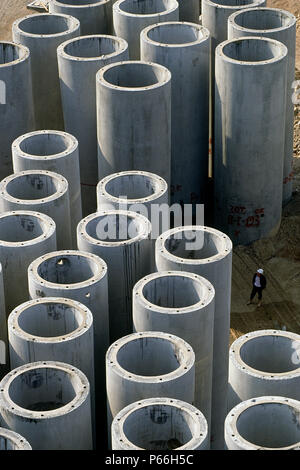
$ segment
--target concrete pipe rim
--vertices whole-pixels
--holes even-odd
[[[192,405],[181,400],[168,398],[147,398],[132,403],[123,408],[115,417],[112,424],[112,432],[126,450],[149,450],[138,446],[128,439],[124,426],[129,417],[133,414],[137,413],[144,408],[157,407],[173,408],[177,410],[182,411],[185,416],[189,418],[194,427],[192,432],[191,430],[191,438],[184,444],[171,450],[189,450],[196,449],[203,444],[204,444],[208,436],[208,429],[207,422],[202,412]]]
[[[11,312],[8,318],[8,327],[14,336],[32,343],[53,344],[63,342],[71,341],[78,338],[83,335],[93,327],[93,317],[91,311],[86,306],[79,302],[74,300],[61,297],[43,297],[22,303]],[[66,311],[63,320],[63,325],[55,325],[61,330],[63,326],[65,330],[59,334],[49,336],[39,335],[31,331],[36,327],[39,322],[38,317],[43,315],[44,312],[34,312],[38,306],[45,306],[47,305],[51,306],[56,305],[63,305],[67,308],[73,310],[69,316],[74,318],[74,325],[76,322],[78,327],[68,328],[67,324]],[[31,314],[37,321],[36,325],[29,319],[25,317]],[[72,323],[72,319],[68,318],[69,322]],[[31,325],[26,324],[28,321],[32,323]],[[57,322],[58,318],[53,320]],[[57,311],[53,313],[58,314]]]
[[[18,433],[9,429],[4,428],[0,426],[0,448],[1,446],[1,440],[4,439],[11,443],[12,445],[16,447],[16,449],[4,449],[7,450],[32,450],[32,448],[28,441],[22,436]]]
[[[68,194],[69,186],[67,179],[63,176],[57,173],[45,170],[25,170],[11,175],[3,179],[0,183],[0,191],[1,197],[5,200],[15,204],[21,204],[29,207],[38,204],[46,204],[52,201],[58,200]],[[24,185],[17,182],[21,182],[23,183],[32,176],[32,181],[40,175],[45,181],[44,186],[48,187],[48,182],[51,182],[53,187],[51,191],[52,193],[43,197],[35,198],[23,198],[21,193],[16,193],[15,190],[17,190],[19,185],[22,192]]]
[[[156,253],[172,262],[184,265],[200,265],[209,263],[210,264],[217,262],[231,255],[233,246],[230,238],[224,233],[211,227],[196,225],[192,225],[188,226],[183,226],[174,228],[167,231],[157,238],[156,242],[155,251]],[[204,238],[210,237],[214,241],[216,241],[218,246],[213,248],[213,250],[209,256],[204,255],[204,257],[192,258],[174,255],[166,246],[169,240],[176,240],[176,237],[182,232],[199,232],[204,235]],[[188,250],[192,252],[196,250]]]
[[[179,9],[179,3],[175,0],[167,0],[169,4],[169,7],[159,12],[153,12],[148,14],[134,13],[127,11],[123,9],[125,5],[126,4],[132,2],[132,0],[117,0],[113,5],[113,13],[115,13],[119,15],[133,17],[142,19],[143,18],[159,18],[163,16],[168,15],[173,12],[174,12]]]
[[[182,271],[160,271],[146,276],[138,281],[133,288],[133,297],[135,302],[137,302],[147,309],[153,310],[162,314],[172,315],[180,315],[194,312],[198,314],[204,308],[213,302],[215,297],[215,290],[212,284],[208,280],[203,277],[193,273]],[[149,299],[145,294],[145,289],[148,283],[149,284],[163,278],[172,278],[170,277],[184,278],[198,284],[198,289],[199,301],[190,304],[186,306],[173,307],[165,306],[161,306]]]
[[[205,27],[199,24],[188,22],[172,21],[167,22],[157,23],[156,24],[150,25],[143,29],[141,33],[141,41],[148,43],[153,44],[160,47],[178,48],[195,46],[210,40],[210,34],[209,30]],[[162,30],[165,28],[167,33],[167,29],[171,29],[175,27],[192,31],[197,32],[198,36],[193,40],[184,40],[176,42],[159,41],[154,39],[149,36],[156,30]]]
[[[31,219],[35,219],[40,225],[39,227],[41,232],[40,234],[28,240],[22,240],[18,241],[10,240],[6,240],[0,239],[0,246],[8,248],[26,247],[43,242],[46,239],[48,239],[55,235],[56,225],[53,219],[45,214],[33,211],[18,210],[20,211],[8,211],[0,214],[0,227],[1,225],[2,219],[13,217],[18,223],[20,219],[21,226],[25,225],[27,221],[31,226],[30,230],[34,225]],[[3,230],[1,230],[1,239],[3,236]]]
[[[300,336],[294,333],[280,330],[257,330],[259,331],[250,332],[237,338],[232,344],[230,348],[230,359],[235,367],[245,374],[258,378],[270,381],[287,380],[287,379],[300,378]],[[260,369],[255,365],[257,362],[257,357],[253,357],[253,352],[256,353],[259,347],[257,343],[261,343],[263,339],[269,343],[264,345],[263,352],[268,356],[272,356],[271,364],[266,363],[266,359],[262,354],[259,359],[265,362],[265,368],[269,369],[274,366],[274,370],[264,370]],[[280,367],[281,371],[276,370],[275,365],[276,356],[275,355],[277,345],[273,345],[275,339],[281,343],[281,347],[285,350],[280,349],[279,359],[281,360]],[[246,355],[248,355],[248,361],[246,361]],[[269,337],[273,342],[269,341]]]
[[[123,203],[139,203],[150,202],[162,196],[167,193],[168,189],[167,182],[163,178],[156,174],[150,172],[134,170],[130,170],[111,174],[101,179],[97,185],[97,194],[99,194],[107,199],[120,204]],[[107,187],[116,180],[122,178],[132,177],[139,177],[145,180],[149,179],[151,185],[152,184],[151,189],[153,189],[153,193],[148,195],[144,197],[134,198],[129,198],[123,199],[120,197],[113,195],[111,190],[110,192]]]
[[[244,437],[239,429],[239,419],[252,408],[258,407],[281,406],[286,407],[286,409],[292,409],[294,416],[294,423],[297,427],[295,416],[300,416],[300,402],[289,397],[277,396],[260,396],[262,397],[252,398],[244,401],[235,406],[228,414],[225,420],[225,436],[226,438],[226,433],[231,436],[230,439],[238,442],[240,447],[244,450],[300,450],[300,440],[292,444],[279,447],[270,447],[253,443]],[[261,421],[259,426],[262,426]],[[300,431],[298,431],[299,435]]]
[[[20,156],[29,160],[38,160],[36,159],[49,160],[63,158],[67,157],[78,149],[78,140],[72,135],[64,131],[50,130],[38,130],[40,131],[35,131],[24,134],[17,138],[12,144],[12,150],[16,152],[18,156]],[[35,153],[30,153],[23,148],[28,144],[27,141],[34,140],[45,140],[45,145],[47,141],[53,137],[61,144],[61,149],[57,148],[53,154],[53,152],[49,153],[41,154],[41,152]]]
[[[245,4],[241,5],[234,5],[236,4],[230,5],[225,5],[220,2],[220,0],[202,0],[205,4],[209,5],[215,8],[220,8],[228,10],[232,10],[234,11],[248,8],[252,5],[254,7],[260,7],[260,5],[265,5],[265,0],[248,0],[248,2],[245,6]],[[229,0],[232,1],[239,2],[242,0]]]
[[[80,28],[80,21],[76,18],[69,15],[57,13],[38,13],[40,14],[27,15],[14,21],[12,27],[13,33],[23,36],[39,39],[49,39],[57,37],[65,36],[67,34],[76,33]],[[32,33],[22,29],[21,27],[22,23],[44,21],[40,19],[43,18],[55,18],[61,20],[65,20],[66,26],[64,30],[53,33],[46,34],[40,33]]]
[[[231,63],[240,66],[260,66],[269,65],[280,61],[284,59],[288,56],[288,49],[284,44],[276,40],[267,37],[249,36],[226,40],[218,45],[216,49],[216,58],[220,58],[222,61]],[[259,60],[244,60],[249,58],[247,49],[251,45],[263,48],[264,57]],[[244,57],[241,59],[233,56],[241,54],[239,57]]]
[[[168,333],[152,331],[135,333],[120,338],[110,345],[106,354],[106,365],[107,369],[113,369],[114,374],[116,374],[124,380],[134,382],[149,384],[163,384],[174,380],[180,378],[189,373],[193,370],[195,362],[195,356],[193,348],[185,341],[177,336]],[[174,362],[171,367],[168,363],[168,368],[172,370],[154,375],[144,375],[134,372],[134,369],[125,368],[124,359],[124,355],[121,359],[121,354],[128,348],[134,350],[138,350],[142,341],[147,343],[152,340],[155,342],[160,342],[161,345],[172,348],[168,352],[172,351],[172,358]],[[143,356],[143,367],[147,366],[145,357],[145,353]]]
[[[79,222],[78,226],[77,233],[89,243],[93,245],[96,245],[104,247],[117,248],[130,245],[140,241],[150,239],[152,227],[150,221],[143,215],[131,211],[121,210],[108,210],[106,211],[101,211],[91,214]],[[135,226],[138,230],[137,235],[126,239],[120,239],[112,241],[106,241],[89,234],[90,227],[98,218],[97,227],[101,219],[107,218],[111,216],[120,218],[124,216],[126,220],[131,219],[131,222],[135,221]],[[127,237],[128,235],[128,225],[127,223]]]
[[[28,267],[28,273],[29,277],[34,279],[40,285],[47,288],[58,289],[68,291],[87,288],[101,282],[107,275],[107,265],[105,261],[98,256],[88,252],[72,250],[61,250],[45,254],[34,260]],[[94,269],[93,275],[83,281],[63,283],[52,282],[41,276],[41,266],[53,257],[55,264],[59,263],[61,259],[66,259],[73,256],[79,258],[91,263]]]
[[[70,3],[68,3],[68,0],[64,1],[58,0],[52,0],[52,4],[55,5],[67,8],[74,8],[76,14],[76,9],[96,8],[110,2],[112,0],[87,0],[90,2],[86,4],[75,5]]]
[[[2,40],[1,42],[0,40],[0,69],[6,67],[13,66],[23,62],[29,59],[30,55],[30,51],[28,47],[11,41],[6,41]],[[18,51],[19,57],[17,58],[13,58],[13,60],[7,60],[4,56],[4,51],[7,47],[8,45],[12,49],[13,55],[17,53]]]
[[[99,34],[95,35],[91,35],[79,36],[75,38],[68,40],[63,43],[58,47],[57,52],[58,56],[71,61],[78,62],[95,62],[100,61],[104,59],[109,59],[119,55],[126,51],[128,48],[128,44],[126,40],[120,37],[104,34]],[[115,44],[118,48],[112,52],[99,55],[95,56],[77,56],[70,53],[65,50],[71,45],[76,43],[99,39],[99,44],[102,38],[108,40]]]
[[[10,372],[4,377],[0,383],[0,407],[8,412],[25,419],[41,421],[48,419],[60,417],[73,412],[83,404],[89,396],[90,390],[90,385],[86,375],[74,366],[57,361],[38,361],[20,366]],[[73,387],[72,396],[75,395],[67,403],[54,409],[46,410],[31,410],[20,405],[11,398],[11,390],[15,380],[23,380],[22,377],[26,374],[32,375],[37,374],[40,369],[48,373],[47,371],[56,371],[61,377],[68,379]],[[40,382],[44,383],[43,378]]]
[[[159,64],[140,60],[141,61],[132,61],[128,60],[126,61],[122,61],[109,64],[103,67],[97,72],[96,77],[97,85],[108,88],[117,92],[145,92],[165,85],[171,82],[171,72],[165,67]],[[117,79],[113,75],[115,72],[123,73],[121,72],[127,68],[128,72],[132,68],[136,73],[139,68],[149,74],[147,77],[147,84],[139,86],[139,84],[132,86],[125,85],[124,87],[112,82],[117,82]],[[112,75],[110,82],[107,77],[108,74]],[[124,80],[126,84],[128,82]]]
[[[228,20],[232,25],[235,29],[242,31],[247,31],[255,33],[259,32],[264,33],[273,32],[277,32],[285,30],[290,28],[296,26],[297,20],[295,16],[289,11],[277,8],[262,7],[258,8],[250,8],[240,11],[234,13],[230,16]],[[271,15],[272,13],[275,15],[281,15],[281,17],[286,19],[287,24],[280,26],[276,27],[260,28],[253,28],[244,26],[239,22],[243,22],[245,18],[246,20],[248,15],[252,16],[252,10],[254,14],[264,15],[262,14]]]

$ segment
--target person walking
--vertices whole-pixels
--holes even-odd
[[[254,298],[257,293],[259,302],[258,305],[259,308],[262,304],[262,292],[266,287],[266,283],[267,285],[266,277],[262,274],[265,272],[261,268],[257,270],[253,277],[252,283],[252,287],[253,286],[249,302],[248,300],[247,305],[249,305],[253,303],[252,301]]]

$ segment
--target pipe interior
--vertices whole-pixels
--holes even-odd
[[[44,234],[48,228],[47,226],[47,222],[42,219],[36,217],[32,215],[18,214],[13,214],[0,218],[0,241],[11,242],[24,242],[32,240]]]
[[[244,38],[225,44],[222,49],[224,54],[231,59],[239,61],[252,62],[257,62],[270,60],[279,57],[279,55],[282,51],[280,46],[270,41],[266,40],[251,38]]]
[[[32,135],[24,138],[19,144],[21,151],[33,156],[47,156],[59,154],[65,152],[68,148],[70,144],[70,141],[68,137],[64,135],[48,132],[47,133],[39,134]]]
[[[201,230],[183,230],[167,238],[165,242],[165,246],[168,251],[175,256],[186,259],[206,259],[216,255],[223,250],[223,241],[218,235]]]
[[[180,276],[166,276],[168,275],[149,280],[145,285],[143,289],[143,294],[146,299],[153,304],[161,307],[172,308],[184,308],[195,304],[201,301],[202,293],[202,289],[198,282],[188,277]]]
[[[251,5],[257,3],[257,0],[211,0],[212,2],[218,5],[226,6],[239,7],[237,6]]]
[[[53,35],[62,33],[67,32],[70,28],[72,19],[57,15],[53,14],[49,14],[41,15],[37,14],[28,17],[19,22],[18,26],[20,30],[26,33],[40,35]]]
[[[145,15],[161,13],[167,11],[175,7],[175,2],[168,0],[125,0],[119,4],[119,8],[123,11],[127,13],[135,14],[140,15]]]
[[[117,65],[107,69],[104,73],[103,76],[106,81],[112,85],[123,87],[135,88],[146,87],[150,86],[155,85],[165,79],[165,70],[157,66],[141,63],[133,63],[125,62],[127,63]]]
[[[284,27],[288,27],[291,23],[291,17],[286,13],[282,11],[278,11],[267,9],[254,9],[252,10],[244,11],[235,16],[234,22],[241,27],[250,29],[255,30],[270,30],[279,28]]]
[[[118,198],[121,196],[125,196],[131,200],[147,198],[151,196],[156,193],[159,189],[159,182],[153,179],[148,176],[135,174],[128,174],[126,175],[119,175],[109,180],[105,185],[105,189],[108,194],[114,197]]]
[[[98,274],[99,268],[95,261],[89,258],[83,256],[71,255],[56,255],[41,262],[38,267],[37,270],[38,275],[43,279],[49,282],[59,284],[71,284],[85,282],[97,274]]]
[[[132,340],[123,345],[119,350],[117,354],[117,361],[122,368],[131,373],[137,375],[151,377],[163,375],[171,373],[178,369],[182,361],[182,353],[174,343],[164,338],[152,337],[141,337]]]
[[[129,216],[117,214],[110,214],[108,215],[98,216],[89,221],[86,225],[86,231],[88,235],[95,239],[108,242],[120,242],[134,238],[141,234],[143,231],[143,224],[136,218]]]
[[[122,50],[122,44],[117,38],[115,39],[104,37],[97,37],[91,36],[74,40],[66,45],[64,48],[64,52],[69,55],[74,57],[91,58],[96,58],[105,55],[109,55]]]
[[[152,40],[159,43],[164,44],[183,44],[195,42],[203,38],[203,31],[195,26],[184,24],[177,23],[177,24],[172,23],[170,24],[158,25],[154,27],[148,31],[147,36]]]
[[[45,198],[49,197],[53,195],[61,190],[61,181],[47,174],[37,173],[39,174],[33,174],[17,175],[6,184],[6,190],[9,195],[17,199],[24,200],[36,200]]]
[[[99,0],[59,0],[56,2],[60,4],[64,4],[67,6],[77,6],[84,5],[82,6],[95,4],[97,3],[100,3]]]
[[[28,410],[35,411],[45,411],[54,410],[66,405],[72,401],[76,396],[77,392],[81,392],[81,384],[80,380],[74,373],[70,373],[62,370],[45,366],[46,367],[25,371],[20,374],[16,375],[10,384],[8,392],[11,400],[19,406]]]
[[[9,63],[17,60],[23,58],[25,54],[25,50],[17,45],[1,42],[0,45],[0,65],[9,64]]]
[[[123,425],[123,431],[128,440],[136,446],[146,450],[172,450],[187,444],[193,437],[195,424],[192,418],[186,411],[170,405],[154,404],[139,408],[131,412],[126,418]]]
[[[0,451],[3,450],[16,450],[17,448],[16,444],[10,439],[8,437],[2,436],[0,434]]]
[[[255,445],[270,448],[278,448],[290,446],[300,442],[300,411],[287,404],[270,402],[263,404],[258,404],[250,407],[242,412],[239,416],[237,422],[237,429],[240,435],[246,440]]]
[[[259,337],[249,339],[246,343],[244,343],[240,349],[240,356],[243,362],[254,369],[264,372],[273,373],[283,373],[290,372],[297,369],[300,365],[296,361],[292,362],[296,352],[300,347],[300,343],[286,337],[276,335],[272,336],[268,335],[269,336],[257,336]]]
[[[41,337],[57,337],[66,335],[71,333],[84,324],[83,312],[77,308],[61,303],[54,303],[50,301],[46,303],[39,303],[28,307],[19,314],[18,321],[19,327],[25,332],[31,335]]]

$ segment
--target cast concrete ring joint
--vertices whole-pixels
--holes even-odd
[[[141,33],[141,36],[145,42],[148,42],[162,47],[179,48],[192,46],[204,42],[210,38],[210,33],[208,29],[201,25],[195,23],[187,22],[179,22],[172,21],[168,22],[157,23],[153,25],[150,25],[143,29]],[[200,36],[196,39],[194,41],[188,42],[169,43],[156,41],[148,37],[148,32],[157,28],[159,29],[164,26],[168,26],[173,25],[177,26],[184,25],[189,26],[200,33],[202,33],[201,38]]]
[[[57,50],[57,54],[69,60],[74,60],[86,62],[91,62],[95,61],[96,62],[100,60],[107,59],[111,58],[118,55],[123,52],[127,49],[128,45],[126,40],[122,38],[110,35],[104,34],[96,34],[98,35],[80,36],[76,37],[72,39],[70,39],[59,45]],[[111,40],[120,45],[119,49],[115,51],[108,54],[104,54],[97,56],[89,57],[72,55],[66,52],[65,50],[68,45],[72,43],[75,43],[82,40],[95,39],[97,38],[111,39]]]
[[[174,5],[161,12],[153,13],[149,14],[145,14],[133,13],[127,12],[121,8],[120,9],[120,4],[121,4],[127,1],[125,0],[117,0],[113,5],[113,11],[118,11],[120,15],[121,14],[125,16],[136,17],[137,19],[142,18],[149,18],[154,17],[154,18],[170,14],[170,13],[175,11],[179,8],[179,4],[176,0],[172,0],[172,2],[169,2],[173,4]]]
[[[244,30],[249,31],[253,31],[253,33],[257,33],[261,31],[262,33],[275,32],[283,31],[297,23],[297,18],[289,11],[277,8],[261,7],[259,8],[249,8],[242,11],[238,11],[232,14],[229,18],[229,22],[233,24],[235,28],[242,31]],[[242,15],[248,12],[253,12],[262,11],[268,11],[276,13],[281,13],[284,17],[289,18],[289,22],[283,26],[275,28],[261,29],[256,29],[252,28],[244,27],[240,25],[236,22],[236,17],[242,17]]]
[[[76,138],[72,135],[62,131],[52,130],[40,130],[27,133],[21,136],[14,140],[13,145],[12,143],[13,148],[17,149],[17,154],[30,160],[43,159],[47,160],[56,159],[72,153],[78,148],[78,142]],[[22,150],[21,145],[32,138],[34,139],[40,135],[46,135],[53,136],[51,135],[59,136],[63,136],[67,139],[67,144],[66,149],[62,151],[54,154],[46,155],[41,155],[29,153]]]

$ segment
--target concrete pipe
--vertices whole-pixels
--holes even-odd
[[[134,170],[150,171],[165,179],[170,184],[171,148],[171,73],[164,66],[141,61],[125,61],[103,67],[98,73],[96,78],[97,94],[98,159],[99,179],[116,172]]]
[[[0,379],[10,371],[8,343],[8,338],[7,317],[5,303],[4,285],[2,264],[0,262]],[[0,447],[1,450],[1,444]]]
[[[28,210],[44,213],[53,219],[56,225],[57,248],[62,249],[71,247],[72,243],[71,238],[69,193],[67,180],[62,176],[52,172],[40,170],[26,170],[9,176],[0,182],[0,211],[5,211]]]
[[[56,50],[59,44],[68,39],[80,35],[80,25],[79,21],[71,16],[45,13],[46,14],[30,15],[26,16],[17,20],[13,23],[12,30],[13,40],[28,47],[30,51],[33,91],[33,96],[36,124],[36,130],[47,129],[63,130],[64,128],[60,93],[58,71]],[[24,134],[24,132],[18,132],[18,135]]]
[[[156,264],[158,272],[171,270],[192,272],[204,277],[214,286],[215,294],[214,337],[212,393],[211,430],[211,448],[216,449],[222,449],[224,444],[223,431],[227,408],[228,368],[228,347],[230,327],[231,276],[232,272],[232,244],[230,239],[223,233],[212,228],[200,226],[186,226],[172,229],[164,233],[156,242]]]
[[[112,446],[113,450],[125,450],[129,451],[138,450],[146,450],[165,451],[174,450],[178,451],[193,450],[207,450],[208,446],[207,425],[205,418],[199,410],[193,406],[180,400],[173,400],[166,398],[150,398],[129,405],[118,413],[112,424]],[[167,464],[171,462],[171,456],[165,461],[162,455],[162,463]]]
[[[76,229],[78,222],[82,219],[81,199],[78,142],[76,138],[66,132],[45,130],[29,133],[21,136],[13,142],[12,146],[13,166],[14,172],[17,173],[28,170],[35,170],[52,171],[66,178],[68,182],[70,206],[71,228],[71,234],[73,247],[76,248]]]
[[[55,222],[49,217],[41,213],[29,211],[13,211],[0,214],[0,261],[2,265],[3,273],[6,311],[8,315],[12,309],[28,299],[27,270],[29,265],[36,257],[48,252],[56,249],[56,235]]]
[[[71,365],[59,362],[48,361],[25,364],[12,371],[4,377],[0,384],[0,415],[3,425],[25,437],[32,446],[33,450],[92,450],[92,436],[90,390],[88,379],[80,370]]]
[[[209,86],[210,34],[208,30],[199,25],[188,23],[169,22],[149,26],[141,32],[141,60],[158,63],[169,69],[172,75],[172,92],[171,115],[172,134],[171,155],[171,203],[196,204],[204,203],[207,195],[208,170],[209,112]]]
[[[175,0],[117,0],[113,5],[113,23],[114,33],[127,41],[129,46],[129,58],[132,60],[140,60],[140,34],[143,29],[148,26],[154,24],[167,21],[179,21],[179,3]],[[196,0],[182,0],[186,3],[190,3]]]
[[[179,399],[192,404],[194,400],[195,372],[195,356],[191,346],[179,337],[161,332],[143,332],[129,335],[119,339],[111,345],[107,352],[106,359],[106,377],[108,422],[109,430],[113,418],[126,406],[139,400],[156,397],[165,397]]]
[[[229,377],[228,410],[240,402],[248,399],[265,395],[271,395],[286,396],[300,401],[300,336],[294,333],[275,330],[259,330],[247,334],[240,337],[234,341],[230,349],[229,360]]]
[[[14,432],[8,429],[2,428],[0,428],[0,450],[32,450],[31,446],[30,445],[26,439],[24,439],[21,435]]]
[[[99,256],[105,260],[108,266],[108,286],[110,342],[132,332],[132,290],[136,282],[150,272],[151,256],[151,224],[143,215],[129,211],[114,210],[108,212],[104,211],[88,216],[79,223],[77,232],[79,249]]]
[[[199,0],[179,0],[178,5],[179,3],[179,21],[190,22],[197,24],[199,23],[200,7],[200,5]]]
[[[225,439],[228,450],[300,450],[300,402],[295,400],[279,396],[264,396],[256,399],[248,400],[241,403],[231,410],[226,419],[225,424]]]
[[[268,37],[279,41],[286,45],[288,49],[288,59],[286,112],[285,139],[283,181],[283,204],[285,204],[291,199],[293,174],[292,164],[293,160],[293,143],[294,109],[292,98],[293,91],[292,86],[295,74],[296,24],[296,17],[290,12],[274,8],[257,8],[253,9],[242,10],[230,16],[228,22],[228,39],[238,38],[242,36],[253,36]]]
[[[215,180],[215,226],[229,235],[235,244],[248,244],[255,240],[277,234],[280,225],[282,209],[282,183],[285,137],[286,84],[287,58],[287,48],[280,42],[266,38],[250,37],[226,41],[219,45],[216,51],[215,118],[215,152],[214,156]]]
[[[11,142],[21,134],[35,129],[34,113],[32,89],[32,80],[30,62],[30,53],[27,47],[9,42],[0,41],[0,131],[1,135],[0,158],[0,180],[12,173]]]
[[[80,180],[82,188],[83,212],[85,216],[96,210],[96,186],[98,182],[97,143],[96,100],[96,82],[95,78],[97,71],[105,65],[121,60],[128,60],[128,46],[125,40],[111,36],[95,35],[96,36],[79,37],[65,42],[59,46],[57,52],[60,82],[65,129],[77,138],[79,142],[80,168]]]
[[[191,345],[195,354],[195,397],[194,404],[204,415],[210,428],[212,380],[213,350],[214,300],[215,293],[212,284],[202,277],[191,273],[174,271],[166,271],[147,275],[137,283],[133,290],[133,319],[134,331],[138,332],[149,331],[156,331],[174,334],[180,337]]]
[[[112,0],[49,0],[49,9],[50,13],[61,13],[73,16],[80,21],[81,35],[106,34],[110,34],[112,31]]]

